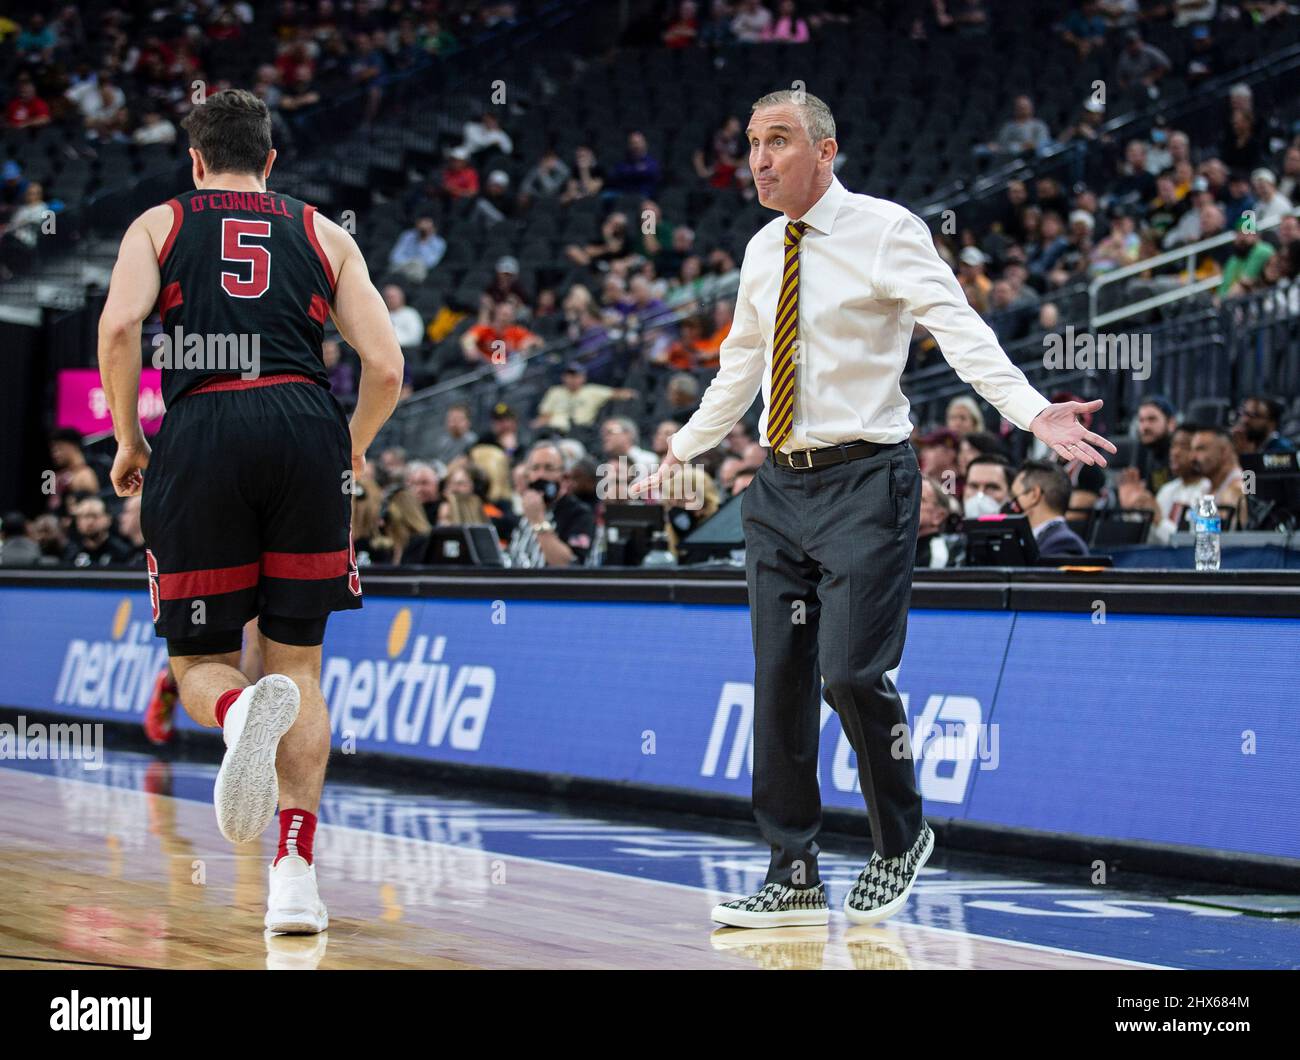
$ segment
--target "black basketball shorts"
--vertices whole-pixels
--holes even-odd
[[[156,635],[170,639],[183,639],[239,628],[256,615],[306,620],[362,606],[360,579],[351,540],[351,441],[343,411],[330,393],[306,377],[285,375],[210,383],[183,395],[166,413],[144,476],[141,515]]]

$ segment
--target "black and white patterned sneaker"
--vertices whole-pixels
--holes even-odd
[[[830,916],[824,886],[820,883],[808,888],[796,888],[776,883],[767,883],[755,895],[716,905],[712,912],[712,919],[728,926],[746,928],[763,928],[812,925],[826,925]]]
[[[934,835],[927,822],[923,821],[920,833],[911,848],[904,854],[885,859],[874,853],[844,901],[844,911],[849,920],[858,924],[867,924],[886,919],[903,907],[922,868],[933,851]]]

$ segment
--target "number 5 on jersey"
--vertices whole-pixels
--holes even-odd
[[[222,221],[222,260],[239,266],[237,271],[223,271],[221,275],[222,288],[233,298],[259,299],[269,289],[270,252],[267,247],[257,243],[246,243],[245,239],[269,238],[271,231],[270,221],[226,217]]]

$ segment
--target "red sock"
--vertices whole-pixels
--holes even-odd
[[[218,696],[213,712],[218,726],[223,728],[226,715],[230,707],[242,692],[244,689],[231,689]]]
[[[279,812],[280,826],[280,841],[274,864],[287,855],[295,854],[301,857],[310,865],[313,860],[313,843],[317,820],[316,815],[302,809],[284,809]]]

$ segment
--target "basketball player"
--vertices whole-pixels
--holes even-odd
[[[364,471],[365,451],[397,403],[403,358],[386,309],[352,237],[306,204],[265,187],[276,156],[266,104],[245,90],[213,93],[186,118],[195,189],[143,213],[124,235],[99,327],[99,362],[118,447],[110,478],[119,497],[142,494],[141,516],[156,634],[165,638],[182,705],[197,723],[223,730],[226,749],[214,792],[218,826],[228,841],[248,842],[261,834],[280,805],[280,844],[271,869],[266,927],[272,932],[321,932],[329,921],[317,890],[311,847],[330,743],[329,717],[320,689],[321,647],[329,613],[361,606],[361,587],[350,538],[351,483]],[[161,370],[166,415],[151,452],[141,430],[137,406],[143,321],[157,310],[164,329],[151,358]],[[359,399],[350,424],[328,389],[321,348],[325,321],[331,316],[362,362]],[[256,615],[264,677],[254,683],[239,669],[242,626]]]

